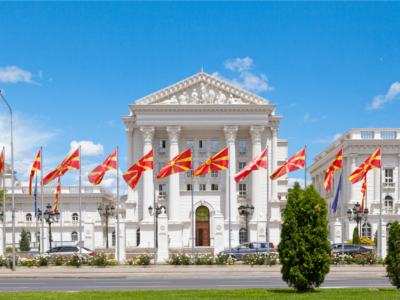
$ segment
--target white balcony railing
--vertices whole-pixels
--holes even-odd
[[[157,195],[157,200],[160,201],[166,201],[167,200],[167,196],[165,195]]]
[[[245,151],[239,151],[239,156],[246,156],[247,152]]]
[[[386,188],[395,188],[395,182],[383,182],[383,187]]]
[[[166,151],[161,151],[166,149],[159,149],[158,153],[158,157],[166,157]]]
[[[238,195],[238,196],[237,200],[240,201],[247,201],[248,199],[247,200],[247,195]]]
[[[384,207],[383,212],[385,214],[394,214],[394,209],[391,207]]]

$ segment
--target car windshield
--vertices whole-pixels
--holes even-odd
[[[87,251],[92,252],[94,251],[87,248],[83,247],[81,248]]]

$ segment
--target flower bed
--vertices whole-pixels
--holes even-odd
[[[183,252],[177,252],[172,254],[172,258],[166,261],[168,265],[193,265],[193,261],[195,265],[223,265],[227,264],[230,265],[234,265],[238,260],[232,257],[229,258],[228,255],[224,255],[202,254],[195,254],[194,258],[190,255],[186,254]]]
[[[147,254],[142,254],[133,258],[125,260],[125,264],[130,265],[150,265],[150,262],[153,257],[153,255],[146,253]]]
[[[350,254],[346,254],[344,255],[344,259],[346,264],[366,265],[370,265],[374,264],[381,263],[378,256],[374,254],[372,250],[366,253],[362,254],[356,254],[354,253]],[[327,255],[331,258],[331,264],[338,265],[342,262],[342,257],[341,253],[332,253]]]

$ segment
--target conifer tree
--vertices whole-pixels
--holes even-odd
[[[352,243],[358,245],[360,244],[359,241],[358,227],[356,226],[353,231],[353,238]]]
[[[398,221],[395,221],[391,226],[389,230],[388,245],[388,252],[386,257],[387,271],[388,276],[391,283],[398,289],[400,289],[400,242],[399,244],[400,236],[400,225]]]
[[[290,286],[295,288],[299,291],[304,291],[318,287],[323,283],[326,275],[330,270],[330,258],[326,255],[330,253],[330,243],[327,238],[329,234],[327,228],[328,223],[326,220],[327,213],[326,202],[321,198],[312,185],[308,186],[304,192],[297,181],[293,188],[289,190],[288,199],[284,214],[285,216],[281,234],[281,241],[278,247],[279,257],[282,264],[282,278]]]
[[[28,236],[26,232],[23,227],[20,237],[21,235],[21,238],[19,242],[20,251],[30,251],[30,242]]]

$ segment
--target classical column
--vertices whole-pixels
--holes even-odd
[[[179,174],[168,176],[169,180],[169,188],[168,186],[169,191],[168,193],[169,197],[168,202],[169,200],[169,212],[170,220],[179,220],[179,201],[180,191]],[[169,155],[171,160],[179,154],[179,139],[181,131],[181,126],[167,126],[167,131],[169,139]]]
[[[231,212],[231,220],[236,222],[237,218],[237,210],[238,212],[236,189],[236,183],[233,178],[236,173],[236,150],[235,148],[236,134],[238,130],[238,126],[224,126],[224,132],[226,140],[226,144],[229,149],[229,169],[225,171],[227,175],[226,186],[226,203],[225,216],[225,220],[229,220],[229,180],[230,182],[230,190]]]
[[[279,128],[280,127],[271,127],[272,137],[272,156],[271,160],[272,169],[270,174],[276,170],[277,168],[277,136]],[[277,180],[271,180],[271,201],[278,201],[277,188]]]
[[[154,194],[153,170],[148,170],[142,173],[143,187],[143,216],[143,220],[148,220],[150,221],[154,218],[148,213],[148,208],[150,205],[153,206]],[[155,134],[155,126],[140,126],[140,130],[142,134],[144,145],[143,152],[143,156],[147,154],[152,148],[153,138]]]
[[[351,162],[351,167],[350,174],[352,174],[356,169],[356,159],[358,155],[356,154],[351,154],[349,155]],[[356,190],[354,184],[351,184],[350,182],[350,200],[348,203],[350,203],[350,201],[355,201],[354,200],[356,199],[356,194],[355,196]]]
[[[261,205],[262,201],[262,190],[261,175],[261,171],[254,171],[251,173],[252,179],[252,203],[255,208],[253,216],[254,220],[264,219],[267,217],[264,215],[262,215]],[[262,149],[261,148],[261,136],[266,126],[250,126],[250,133],[252,141],[252,159],[261,153]]]
[[[380,197],[380,169],[375,169],[373,170],[374,178],[374,198],[372,202],[371,200],[371,203],[375,202],[379,203]]]
[[[397,168],[398,170],[397,175],[398,173],[397,177],[398,175],[398,188],[397,186],[398,194],[398,199],[396,200],[400,200],[400,154],[398,154],[398,168]],[[400,134],[399,132],[398,134]]]

